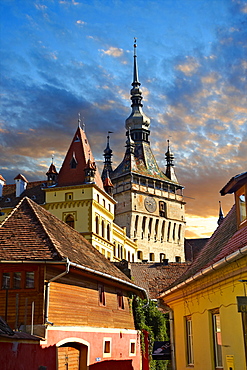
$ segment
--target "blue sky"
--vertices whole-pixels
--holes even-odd
[[[206,236],[214,230],[218,213],[218,200],[222,201],[224,212],[228,211],[234,200],[230,195],[220,199],[219,191],[232,176],[247,170],[247,91],[246,87],[247,55],[247,2],[240,0],[174,0],[132,1],[128,0],[76,1],[50,1],[1,0],[1,67],[0,173],[10,184],[20,171],[30,181],[44,178],[53,153],[58,170],[76,129],[78,112],[84,117],[86,132],[99,168],[102,164],[102,153],[105,147],[107,131],[113,131],[111,138],[115,167],[122,158],[125,147],[125,120],[130,112],[129,92],[131,87],[133,64],[133,38],[137,37],[139,74],[143,95],[144,112],[151,118],[151,146],[161,168],[165,168],[165,157],[166,139],[170,140],[175,159],[177,177],[184,186],[187,205],[188,236]]]

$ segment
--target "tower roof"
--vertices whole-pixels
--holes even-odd
[[[90,162],[95,162],[93,156],[88,140],[84,131],[79,125],[66,155],[58,176],[58,186],[79,185],[84,183],[85,179],[85,169],[90,159]],[[98,170],[96,167],[95,179],[95,183],[103,190],[103,184]]]
[[[130,115],[126,120],[126,130],[143,130],[148,131],[150,124],[150,119],[143,113],[142,108],[142,92],[140,88],[141,83],[139,82],[138,77],[138,71],[137,60],[136,49],[137,47],[136,40],[135,38],[134,47],[134,64],[133,77],[132,88],[130,92],[131,93],[131,97],[132,105],[131,103],[132,111]]]

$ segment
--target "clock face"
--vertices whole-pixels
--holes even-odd
[[[155,212],[155,211],[157,207],[157,206],[156,202],[154,198],[148,196],[148,197],[145,198],[144,203],[146,210],[151,213]]]

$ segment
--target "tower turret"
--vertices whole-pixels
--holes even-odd
[[[51,186],[57,184],[58,174],[55,166],[53,162],[53,155],[52,158],[52,162],[46,174],[47,178],[47,186]]]
[[[168,144],[168,148],[166,153],[165,153],[167,165],[166,168],[166,173],[165,173],[168,179],[172,180],[174,182],[178,182],[174,169],[174,156],[170,149],[169,139],[168,141],[167,139]]]
[[[112,151],[110,147],[109,141],[110,137],[109,134],[113,132],[109,131],[108,130],[107,143],[107,144],[103,154],[105,159],[104,164],[104,165],[101,177],[103,182],[107,177],[107,176],[111,177],[110,176],[113,170],[112,169]]]
[[[136,38],[134,44],[134,66],[132,88],[130,92],[132,104],[131,103],[132,111],[130,115],[126,120],[125,123],[126,130],[129,131],[130,129],[131,136],[134,141],[144,141],[148,142],[148,137],[150,133],[149,129],[150,123],[150,119],[143,113],[142,108],[143,107],[142,100],[142,92],[140,88],[141,83],[138,80],[138,69],[137,62],[136,47],[137,49]]]

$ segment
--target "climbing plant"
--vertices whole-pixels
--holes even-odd
[[[168,365],[169,361],[159,360],[153,360],[151,356],[154,341],[161,341],[168,340],[166,325],[167,319],[163,314],[157,307],[157,302],[150,300],[143,300],[136,296],[133,300],[133,311],[136,329],[141,331],[146,330],[149,334],[149,340],[150,370],[166,370]],[[141,339],[142,349],[144,352],[144,338],[141,334]]]

